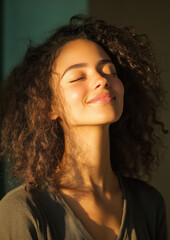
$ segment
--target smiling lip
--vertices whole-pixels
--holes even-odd
[[[100,94],[95,97],[88,102],[89,103],[108,103],[116,99],[116,97],[112,97],[110,93],[104,93]]]

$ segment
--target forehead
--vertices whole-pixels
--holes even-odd
[[[63,70],[67,67],[78,63],[87,63],[100,61],[102,59],[110,59],[110,58],[103,48],[96,43],[95,42],[83,39],[76,39],[65,44],[60,50],[59,56],[57,58],[55,64],[57,72],[58,71]]]

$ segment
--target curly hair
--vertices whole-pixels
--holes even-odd
[[[1,89],[1,116],[0,120],[1,137],[0,144],[1,158],[4,158],[11,162],[13,167],[13,175],[26,182],[28,189],[30,190],[46,183],[50,183],[54,180],[56,170],[60,165],[64,151],[64,132],[58,120],[50,120],[48,115],[51,110],[51,104],[53,97],[49,82],[52,74],[52,67],[56,57],[56,53],[64,44],[75,39],[88,39],[100,45],[108,54],[114,63],[116,67],[119,77],[124,84],[125,92],[125,99],[124,110],[121,119],[117,122],[110,125],[110,138],[111,160],[113,169],[122,175],[126,175],[139,177],[143,175],[150,176],[153,166],[158,165],[159,161],[158,153],[156,146],[160,143],[160,137],[162,133],[166,133],[163,123],[157,119],[157,109],[163,104],[163,94],[160,85],[160,76],[152,51],[151,42],[145,34],[137,34],[134,27],[116,27],[108,24],[104,21],[78,15],[71,18],[69,24],[61,27],[49,38],[44,43],[37,46],[29,46],[29,47],[21,63],[15,67]]]

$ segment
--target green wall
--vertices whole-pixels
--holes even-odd
[[[43,41],[50,33],[54,29],[59,26],[68,22],[70,17],[76,14],[88,14],[88,0],[23,0],[2,0],[1,12],[3,12],[3,16],[1,13],[1,26],[3,30],[1,39],[2,43],[1,52],[1,59],[3,64],[1,66],[1,79],[5,79],[5,78],[9,73],[12,68],[19,62],[23,55],[29,43],[30,39],[37,43]],[[14,181],[14,186],[11,186],[8,182],[8,175],[4,166],[0,165],[0,175],[2,170],[5,177],[0,177],[0,198],[13,187],[17,184]]]
[[[36,42],[41,42],[48,34],[52,30],[57,26],[67,23],[69,19],[72,15],[81,13],[88,14],[88,7],[87,0],[28,0],[3,0],[3,10],[4,14],[3,27],[3,60],[4,62],[3,73],[5,77],[11,69],[21,58],[28,44],[28,40],[30,39]]]

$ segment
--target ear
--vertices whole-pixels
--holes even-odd
[[[59,117],[58,114],[57,114],[55,109],[53,105],[51,107],[51,112],[48,113],[48,117],[52,120],[55,120]]]

